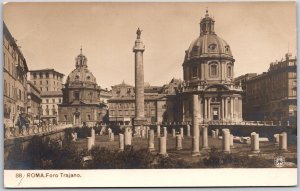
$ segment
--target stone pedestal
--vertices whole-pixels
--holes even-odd
[[[95,137],[95,131],[92,127],[91,132],[91,137]]]
[[[190,137],[191,136],[191,132],[190,125],[185,126],[187,127],[187,137]]]
[[[284,132],[280,134],[279,137],[279,150],[283,151],[287,151],[287,134],[288,133]]]
[[[160,125],[157,125],[157,136],[159,139],[160,135]]]
[[[258,134],[254,132],[252,133],[251,134],[251,152],[254,153],[258,153],[260,152],[259,145],[259,134]]]
[[[130,145],[131,145],[132,138],[132,134],[129,128],[126,128],[124,134],[124,140],[125,146]]]
[[[91,149],[94,145],[93,137],[87,137],[87,146],[88,150],[92,150]]]
[[[148,143],[148,150],[151,151],[155,150],[154,143],[154,130],[149,130]]]
[[[274,144],[277,145],[279,144],[279,134],[274,134]]]
[[[159,142],[159,154],[162,155],[167,155],[167,144],[166,143],[167,137],[160,137]]]
[[[223,152],[226,153],[230,153],[230,133],[229,129],[223,129],[222,132],[222,137],[223,135],[222,140],[222,144]]]
[[[192,138],[192,156],[196,156],[200,155],[199,142],[199,120],[198,115],[199,117],[199,104],[198,95],[192,95],[192,123],[193,127]]]
[[[176,150],[181,150],[182,148],[182,136],[181,135],[177,135],[176,138]]]
[[[124,151],[124,135],[123,134],[119,134],[119,149],[120,151]]]
[[[176,132],[175,128],[172,128],[172,137],[176,138],[174,137],[176,137]]]
[[[202,149],[209,149],[208,142],[208,127],[206,126],[202,126]]]

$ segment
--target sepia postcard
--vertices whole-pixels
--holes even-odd
[[[31,3],[11,2],[3,4],[3,120],[4,144],[4,188],[99,187],[190,187],[297,186],[297,49],[296,2],[280,2],[157,2],[153,3],[131,2],[49,2]]]

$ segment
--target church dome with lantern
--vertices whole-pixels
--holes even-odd
[[[205,16],[201,21],[200,24],[200,35],[193,41],[192,42],[187,50],[186,49],[185,61],[188,61],[193,59],[209,57],[225,57],[234,59],[233,58],[232,53],[230,47],[228,43],[217,35],[214,30],[214,26],[215,20],[211,17],[209,15],[207,10]]]
[[[235,61],[232,55],[231,49],[229,44],[215,33],[215,20],[208,14],[208,10],[206,10],[205,17],[201,19],[200,24],[200,35],[191,43],[189,47],[185,52],[185,56],[183,64],[184,76],[184,81],[188,84],[192,86],[196,86],[200,83],[211,84],[227,83],[225,84],[231,83],[234,77],[233,73],[234,61]]]
[[[75,62],[75,67],[76,67],[68,76],[66,82],[69,86],[81,84],[97,84],[96,79],[92,73],[88,70],[87,61],[87,60],[86,56],[82,54],[82,48],[80,54],[76,57]]]

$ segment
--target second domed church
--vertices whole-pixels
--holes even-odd
[[[103,102],[102,98],[106,96],[108,92],[102,89],[98,85],[94,76],[88,69],[86,56],[82,54],[82,48],[80,54],[76,57],[75,62],[75,68],[68,76],[65,84],[62,90],[63,94],[63,99],[62,104],[59,105],[59,119],[60,123],[72,124],[76,126],[81,126],[84,122],[88,125],[95,125],[95,123],[103,121],[103,118],[106,114],[107,110],[106,106]]]
[[[242,121],[242,90],[240,86],[235,86],[233,82],[234,76],[234,59],[229,44],[217,35],[214,30],[215,20],[206,12],[205,16],[200,23],[200,35],[194,40],[186,51],[184,61],[182,65],[183,69],[183,83],[179,93],[180,97],[180,108],[178,118],[182,121],[191,121],[192,116],[191,105],[191,95],[196,94],[198,95],[200,106],[200,120],[203,122],[217,121],[228,122],[237,122]]]

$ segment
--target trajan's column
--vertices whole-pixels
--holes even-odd
[[[138,126],[143,125],[146,120],[145,116],[144,115],[144,80],[143,61],[143,53],[145,49],[145,47],[143,43],[140,38],[141,38],[141,33],[142,31],[138,28],[137,33],[136,31],[137,37],[136,41],[135,39],[135,44],[133,48],[133,52],[135,53],[135,113],[134,126]]]

